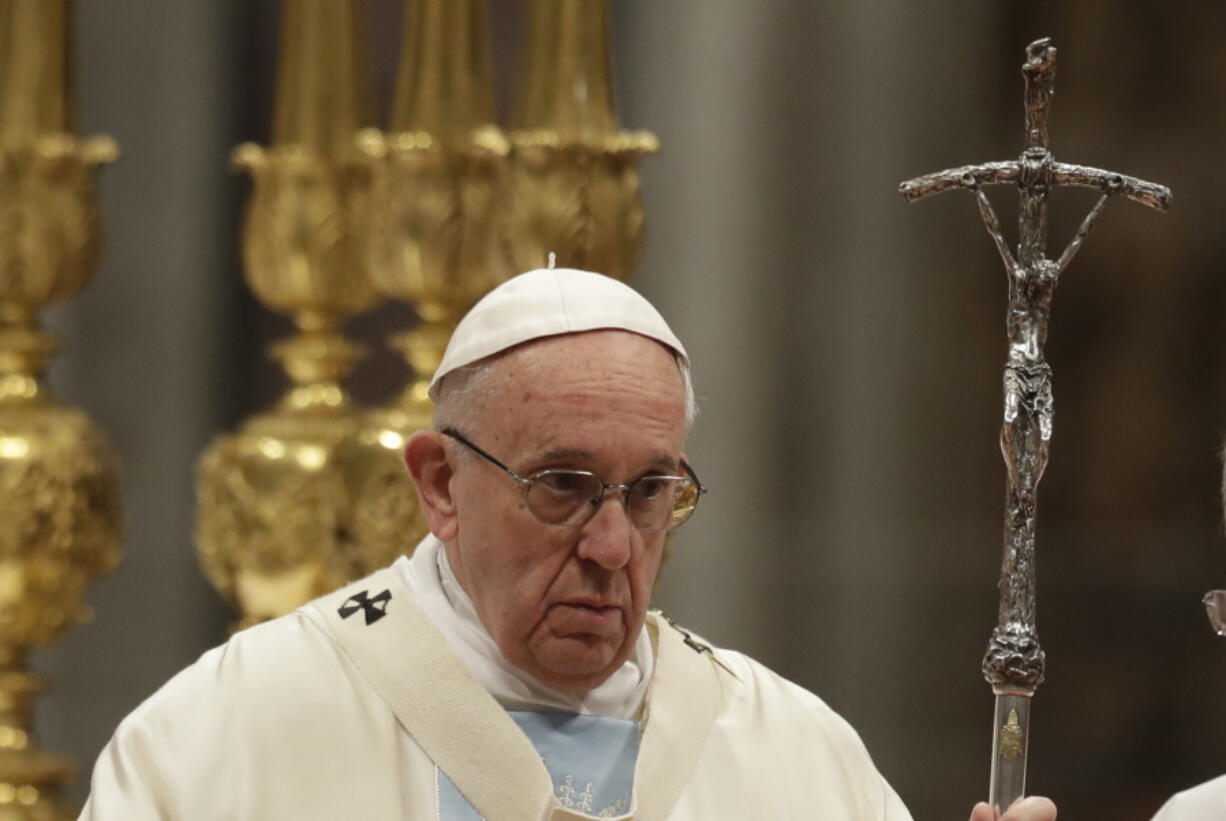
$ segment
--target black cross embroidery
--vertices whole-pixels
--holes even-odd
[[[338,613],[342,619],[346,619],[359,610],[364,611],[365,625],[371,625],[385,616],[388,602],[392,599],[390,590],[386,589],[372,598],[370,598],[367,591],[362,591],[352,596],[344,602],[338,610]]]
[[[668,624],[682,634],[684,643],[696,652],[700,654],[704,653],[713,655],[712,648],[694,638],[692,634],[678,624],[672,619],[660,610],[660,615],[664,617]]]

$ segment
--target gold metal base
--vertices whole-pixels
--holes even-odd
[[[43,687],[38,677],[20,670],[0,671],[0,821],[58,821],[76,818],[77,810],[62,802],[58,794],[61,787],[75,777],[75,769],[67,760],[50,755],[41,750],[28,732],[28,712],[33,698]]]

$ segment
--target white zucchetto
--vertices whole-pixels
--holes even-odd
[[[573,269],[536,269],[509,279],[484,296],[458,324],[429,387],[429,396],[437,402],[440,383],[447,374],[520,344],[548,336],[603,329],[626,330],[651,338],[670,348],[688,365],[689,361],[685,349],[656,309],[644,297],[622,282],[600,274]]]

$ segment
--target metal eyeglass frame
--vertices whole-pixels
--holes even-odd
[[[605,483],[603,479],[590,471],[571,469],[562,470],[552,469],[538,472],[528,477],[523,476],[472,442],[456,430],[449,427],[441,432],[474,452],[505,472],[519,484],[527,504],[527,493],[541,476],[558,473],[589,475],[600,483],[601,489],[588,513],[581,521],[570,523],[550,522],[541,518],[529,503],[528,509],[538,521],[550,526],[561,527],[579,527],[591,519],[603,503],[606,493],[610,490],[622,490],[622,502],[628,519],[637,529],[647,532],[668,532],[681,526],[691,517],[701,498],[707,491],[690,465],[684,459],[679,464],[688,476],[671,478],[689,478],[697,489],[697,497],[694,505],[681,520],[662,528],[643,528],[634,523],[629,511],[630,489],[645,478],[670,478],[665,476],[646,475],[628,484]]]

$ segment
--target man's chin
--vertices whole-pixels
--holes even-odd
[[[550,639],[550,646],[539,648],[533,653],[534,664],[528,672],[546,684],[556,689],[571,692],[591,690],[606,681],[624,662],[624,658],[614,651],[610,651],[605,642],[587,641],[581,638]]]

